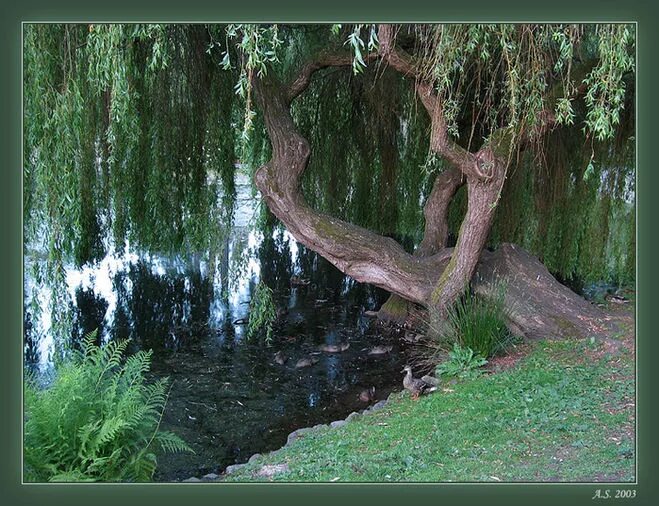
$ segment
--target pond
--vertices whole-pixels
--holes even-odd
[[[316,254],[299,245],[285,230],[278,228],[266,236],[254,230],[253,223],[258,199],[252,196],[247,176],[238,177],[236,219],[214,267],[202,253],[173,258],[137,253],[128,248],[120,254],[111,254],[93,265],[67,269],[67,283],[73,308],[75,340],[97,327],[102,340],[131,338],[130,350],[153,349],[152,374],[156,377],[169,376],[172,386],[161,427],[176,432],[193,447],[195,454],[160,455],[156,481],[171,481],[223,470],[229,464],[245,462],[252,454],[266,452],[282,446],[291,430],[343,418],[352,411],[368,406],[359,397],[360,392],[375,386],[375,400],[385,399],[392,390],[401,390],[401,370],[409,355],[398,340],[384,332],[363,312],[378,308],[387,296],[386,292],[353,282]],[[38,316],[31,313],[30,304],[35,283],[27,264],[39,260],[26,256],[25,303],[25,367],[46,376],[51,369],[52,339],[48,338],[51,315],[44,308]],[[250,297],[260,279],[273,288],[279,316],[272,345],[246,339]],[[319,351],[320,344],[346,344],[350,346],[340,354]],[[394,346],[389,354],[371,355],[368,350],[379,343]],[[310,367],[295,368],[297,361],[304,358],[318,359]],[[47,299],[47,288],[38,287],[35,295],[41,303]],[[276,354],[287,359],[282,365],[274,359]]]

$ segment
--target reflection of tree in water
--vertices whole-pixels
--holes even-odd
[[[75,303],[72,339],[75,347],[77,348],[83,337],[93,331],[97,329],[97,344],[101,343],[102,336],[104,335],[105,317],[109,304],[104,298],[98,295],[91,289],[79,287],[75,291]]]
[[[198,263],[186,266],[185,272],[173,272],[157,273],[147,262],[139,261],[127,270],[118,272],[113,280],[113,286],[116,297],[116,302],[111,331],[114,338],[131,338],[139,348],[150,349],[175,348],[197,337],[200,332],[206,332],[212,293],[212,280],[202,277]]]
[[[294,266],[290,251],[290,243],[286,236],[281,226],[274,230],[267,226],[264,231],[264,237],[259,246],[257,256],[260,262],[261,268],[261,280],[276,292],[284,292],[288,290],[290,286],[290,279],[294,272]]]
[[[39,362],[39,353],[38,348],[40,337],[35,330],[32,320],[32,313],[24,307],[24,356],[25,364],[29,366],[33,366]]]
[[[345,390],[348,385],[348,380],[344,366],[343,360],[337,355],[331,355],[326,358],[326,376],[328,385],[332,390],[341,391]]]
[[[315,295],[321,299],[328,299],[328,302],[336,304],[347,302],[358,305],[372,306],[377,302],[382,303],[386,298],[386,292],[374,286],[357,283],[337,269],[323,257],[299,244],[298,262],[302,272],[312,278]]]
[[[162,423],[164,428],[175,431],[193,445],[196,455],[168,455],[160,461],[162,477],[181,477],[198,468],[208,472],[281,445],[290,431],[305,425],[331,421],[363,406],[355,404],[357,390],[384,381],[401,368],[382,362],[371,373],[365,369],[360,350],[372,336],[365,335],[368,327],[360,327],[362,307],[372,308],[373,298],[382,297],[378,290],[350,282],[327,261],[293,241],[280,227],[261,231],[256,242],[247,234],[243,245],[252,244],[250,249],[241,253],[251,265],[239,293],[232,293],[234,268],[230,261],[229,240],[215,262],[202,263],[199,258],[186,260],[149,257],[126,262],[119,260],[116,273],[110,275],[111,291],[99,289],[99,279],[75,290],[75,340],[97,327],[103,340],[132,338],[131,351],[153,348],[152,371],[154,377],[170,376],[172,388]],[[245,341],[239,334],[244,326],[233,325],[234,319],[248,316],[249,295],[260,278],[275,290],[276,305],[288,308],[288,314],[282,314],[273,345],[268,347],[257,341]],[[353,344],[345,354],[318,354],[319,362],[312,367],[300,369],[294,367],[297,360],[317,351],[319,343],[337,344],[347,341]],[[26,312],[26,360],[38,360],[38,338],[30,343],[31,316]],[[281,349],[290,360],[284,366],[274,363],[273,354]],[[308,286],[290,286],[293,275],[311,279]],[[209,264],[219,267],[214,273],[206,271]]]

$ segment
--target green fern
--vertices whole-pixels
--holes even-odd
[[[30,378],[25,385],[25,414],[24,465],[26,481],[150,481],[157,467],[156,451],[169,452],[193,451],[184,441],[173,433],[160,431],[160,423],[168,395],[168,379],[163,379],[147,384],[144,376],[149,371],[152,352],[140,351],[123,360],[128,343],[124,341],[112,342],[102,347],[96,346],[96,331],[84,337],[80,350],[74,353],[71,359],[60,364],[55,382],[48,389],[40,390]]]

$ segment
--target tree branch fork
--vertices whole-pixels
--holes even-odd
[[[479,263],[497,256],[483,251],[506,174],[509,156],[501,150],[501,144],[511,144],[505,129],[490,137],[490,141],[473,154],[449,138],[442,102],[428,82],[420,81],[411,57],[396,47],[393,25],[380,25],[378,33],[380,46],[378,52],[365,55],[367,61],[379,60],[405,75],[415,78],[417,93],[431,120],[430,149],[450,162],[450,167],[438,175],[424,207],[425,227],[423,240],[413,255],[408,253],[394,240],[314,210],[306,203],[300,191],[300,177],[307,166],[311,151],[309,143],[297,130],[291,116],[290,103],[308,88],[314,73],[323,68],[352,65],[352,55],[324,55],[304,65],[294,79],[285,86],[272,77],[255,78],[253,84],[272,146],[272,159],[255,173],[255,182],[268,206],[298,241],[323,256],[343,272],[358,281],[378,286],[404,299],[438,311],[440,315],[463,293],[476,273]],[[467,183],[468,207],[454,249],[446,248],[448,206],[458,188]],[[515,274],[508,262],[508,269],[499,269],[499,275]],[[526,328],[525,321],[517,321],[517,328]]]

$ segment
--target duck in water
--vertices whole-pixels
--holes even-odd
[[[288,357],[284,356],[282,352],[278,351],[274,356],[274,360],[277,364],[282,365],[284,365],[288,359]]]
[[[316,357],[312,356],[308,357],[306,357],[298,360],[295,365],[295,368],[303,368],[311,366],[317,363],[320,360]]]
[[[393,347],[392,345],[387,346],[381,345],[379,345],[372,348],[368,351],[368,355],[381,355],[386,354],[392,351]]]
[[[350,344],[348,343],[343,343],[341,344],[324,344],[319,346],[318,349],[323,352],[332,353],[340,353],[345,351],[349,348]]]
[[[375,387],[373,386],[369,388],[362,391],[358,396],[360,401],[365,402],[370,402],[374,400],[375,398]]]

